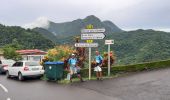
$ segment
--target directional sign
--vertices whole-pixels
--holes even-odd
[[[105,38],[105,34],[101,33],[94,33],[90,34],[86,33],[87,34],[81,34],[81,38],[82,40],[93,39],[91,40],[96,39],[104,39]]]
[[[75,43],[75,47],[98,47],[98,43]]]
[[[105,44],[114,44],[114,40],[105,40]]]
[[[83,29],[82,28],[81,33],[104,33],[105,31],[105,29],[103,28],[99,29]]]

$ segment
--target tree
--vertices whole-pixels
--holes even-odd
[[[16,52],[16,48],[12,47],[7,45],[7,47],[6,45],[3,49],[4,53],[3,51],[4,58],[8,59],[12,59],[16,61],[17,61],[22,59],[21,55],[20,55]]]

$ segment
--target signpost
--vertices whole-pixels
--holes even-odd
[[[75,43],[75,47],[98,47],[98,43]]]
[[[83,33],[85,34],[81,34],[81,38],[82,40],[93,39],[93,40],[96,39],[104,39],[105,38],[105,34],[101,33]]]
[[[99,29],[83,29],[82,28],[81,33],[104,33],[105,31],[105,29],[103,28]]]
[[[100,39],[104,39],[105,38],[105,34],[102,34],[106,31],[105,30],[104,28],[98,29],[93,29],[93,25],[90,24],[86,26],[86,29],[82,29],[81,31],[82,35],[81,33],[81,38],[82,40],[86,40],[86,43],[75,43],[75,47],[88,47],[89,49],[89,81],[91,78],[91,47],[98,47],[98,43],[93,43],[93,40]]]
[[[114,40],[105,40],[105,44],[108,45],[108,76],[110,76],[110,45],[113,44],[114,44]]]

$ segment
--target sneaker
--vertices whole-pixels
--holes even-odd
[[[100,78],[101,81],[103,81],[103,78]]]
[[[72,83],[72,80],[70,80],[70,83]]]
[[[81,82],[85,82],[82,78],[80,81]]]

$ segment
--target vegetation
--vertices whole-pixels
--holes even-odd
[[[90,24],[94,25],[95,28],[104,28],[106,29],[106,33],[109,34],[113,33],[114,32],[122,32],[122,30],[113,23],[110,21],[101,21],[100,19],[93,15],[89,16],[85,17],[87,18],[82,19],[78,19],[70,22],[60,23],[55,23],[50,21],[50,25],[49,25],[48,29],[38,28],[32,29],[35,31],[39,32],[44,36],[51,39],[52,40],[56,43],[59,44],[57,43],[61,44],[66,43],[71,43],[72,36],[80,35],[81,31],[81,29],[86,27],[86,26]]]
[[[16,61],[21,60],[22,59],[21,55],[20,55],[16,52],[16,48],[15,48],[11,46],[8,45],[4,47],[3,50],[4,51],[3,54],[4,58],[8,59],[12,59]]]
[[[38,28],[31,30],[30,29],[26,30],[22,28],[15,26],[11,27],[0,25],[0,47],[1,47],[7,44],[11,44],[14,38],[15,39],[16,39],[23,49],[30,49],[34,48],[48,50],[46,49],[53,48],[54,44],[60,45],[64,45],[66,44],[72,46],[76,42],[72,39],[76,36],[80,36],[80,30],[86,26],[88,24],[93,24],[95,29],[96,28],[106,28],[106,38],[104,39],[113,39],[115,40],[115,44],[111,46],[111,50],[115,52],[117,58],[115,62],[116,65],[120,65],[135,64],[139,63],[156,61],[170,59],[170,34],[165,32],[150,30],[141,30],[143,29],[127,32],[123,31],[111,22],[109,21],[104,21],[102,22],[101,20],[94,16],[89,16],[84,19],[81,19],[75,20],[71,22],[62,23],[58,23],[50,22],[50,27],[47,29]],[[107,45],[104,45],[104,41],[102,40],[95,40],[94,42],[100,43],[98,48],[92,48],[92,51],[98,50],[102,52],[107,50]],[[92,52],[92,56],[94,56],[94,52]],[[82,42],[86,42],[84,41],[79,41]],[[50,41],[52,40],[53,42]]]
[[[64,60],[68,59],[69,56],[74,52],[75,52],[74,48],[67,45],[61,46],[63,45],[59,46],[54,47],[56,48],[50,49],[48,50],[47,57],[48,57],[50,61],[66,61]]]
[[[31,30],[30,29],[26,30],[20,27],[16,26],[5,26],[0,24],[0,47],[2,47],[8,44],[11,44],[14,40],[18,42],[22,47],[24,49],[32,49],[36,48],[37,49],[41,49],[45,50],[54,46],[54,43],[51,41],[42,36],[40,33],[36,32],[35,32]]]
[[[106,38],[104,39],[114,39],[116,44],[112,45],[111,44],[111,49],[113,52],[114,50],[117,57],[115,64],[118,65],[136,64],[138,63],[156,61],[169,59],[170,57],[170,45],[169,47],[170,41],[170,34],[165,32],[150,30],[143,30],[141,29],[127,32],[123,31],[112,23],[113,22],[107,21],[99,21],[101,20],[94,16],[89,16],[84,19],[80,19],[72,21],[73,22],[59,23],[55,23],[51,22],[50,26],[47,30],[47,35],[49,31],[50,32],[56,35],[57,36],[55,40],[60,45],[64,44],[73,45],[74,43],[74,39],[73,41],[74,36],[80,36],[80,30],[86,26],[88,24],[93,24],[95,28],[99,28],[104,27],[106,30]],[[102,52],[107,50],[107,45],[104,45],[104,41],[102,40],[95,40],[94,42],[100,43],[99,44],[99,48],[93,48],[92,51],[94,51],[97,49]],[[82,42],[86,42],[84,41],[79,41]],[[91,54],[94,55],[94,54],[95,53]]]
[[[136,72],[148,70],[152,70],[162,68],[166,68],[170,67],[170,60],[163,60],[165,61],[152,62],[148,63],[136,64],[132,65],[120,66],[112,66],[111,71],[111,76],[114,76],[119,74],[123,74],[131,72]],[[88,75],[89,69],[82,69],[81,71],[81,75],[85,78],[87,78],[89,74]],[[103,75],[106,76],[107,76],[107,71],[108,71],[107,67],[102,68],[103,70]],[[65,71],[64,74],[64,78],[66,77],[67,73],[67,71]],[[92,71],[92,77],[96,76],[95,75],[94,71]]]

